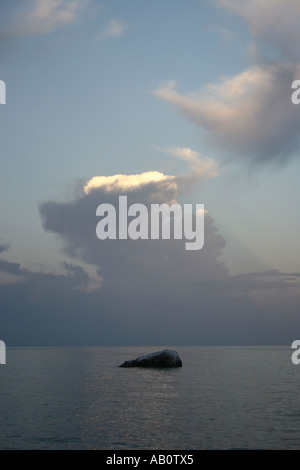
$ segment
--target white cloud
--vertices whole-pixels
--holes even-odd
[[[219,172],[218,166],[214,159],[204,157],[198,152],[186,147],[178,147],[174,146],[166,147],[159,147],[155,146],[156,149],[163,152],[177,157],[187,162],[190,170],[187,174],[174,176],[175,175],[166,175],[158,171],[150,171],[139,174],[129,175],[120,174],[108,176],[96,176],[91,178],[83,187],[83,193],[87,195],[96,190],[100,190],[104,193],[127,193],[137,191],[151,186],[152,200],[158,200],[161,198],[168,199],[168,203],[174,203],[177,199],[178,193],[189,191],[192,186],[199,183],[199,181],[217,176]]]
[[[204,157],[198,152],[187,147],[170,146],[168,147],[156,147],[155,148],[166,153],[177,157],[187,162],[188,162],[189,166],[193,173],[198,175],[199,177],[208,178],[216,177],[219,173],[218,164],[214,159],[210,158]]]
[[[106,27],[100,34],[99,39],[103,40],[105,39],[114,38],[118,38],[122,36],[129,28],[129,25],[125,22],[118,18],[112,18]]]
[[[8,27],[10,35],[22,36],[27,35],[40,35],[50,33],[66,25],[74,24],[89,4],[89,0],[30,0],[23,9],[18,9],[15,17],[11,25]]]
[[[204,135],[208,143],[220,147],[223,155],[245,158],[252,162],[261,162],[270,161],[285,162],[297,151],[300,139],[300,132],[297,124],[299,116],[298,109],[291,104],[291,83],[300,77],[300,50],[297,46],[300,42],[300,29],[298,23],[300,12],[300,0],[214,0],[216,4],[246,20],[253,37],[252,49],[254,65],[234,76],[221,78],[217,83],[211,84],[199,91],[187,94],[178,93],[176,81],[166,82],[153,91],[154,95],[173,105],[181,115],[206,131]]]
[[[132,175],[125,175],[121,174],[110,176],[98,176],[94,177],[87,182],[83,189],[84,193],[87,194],[96,189],[100,189],[107,193],[114,192],[123,192],[135,190],[144,186],[150,183],[170,182],[170,186],[172,186],[176,191],[177,187],[174,176],[169,176],[157,171],[151,171],[140,174]]]

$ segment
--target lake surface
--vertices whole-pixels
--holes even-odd
[[[166,348],[157,346],[153,347],[27,348],[7,348],[7,365],[0,365],[0,449],[77,449],[130,450],[147,449],[151,450],[251,449],[300,449],[300,367],[291,362],[292,349],[288,347],[196,347],[167,346],[178,351],[184,367],[176,369],[164,369],[118,368],[123,361]]]

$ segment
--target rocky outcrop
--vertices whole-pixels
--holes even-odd
[[[128,368],[131,367],[138,367],[167,368],[182,367],[182,362],[177,352],[172,350],[165,349],[164,350],[149,354],[145,356],[141,356],[133,360],[125,361],[120,367]]]

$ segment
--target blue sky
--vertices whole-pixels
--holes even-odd
[[[223,265],[231,282],[235,277],[276,270],[275,276],[288,297],[292,318],[296,315],[297,288],[290,294],[291,284],[296,285],[299,271],[299,176],[300,172],[298,123],[300,110],[290,101],[292,80],[300,77],[300,70],[295,41],[299,35],[295,20],[300,9],[293,0],[272,0],[267,4],[259,0],[159,1],[29,0],[1,1],[0,6],[0,79],[6,82],[8,103],[0,106],[1,144],[1,232],[2,258],[6,263],[1,274],[5,299],[7,286],[17,292],[33,276],[47,273],[52,276],[64,276],[65,262],[74,263],[93,276],[101,264],[101,259],[93,263],[93,249],[86,239],[71,239],[57,222],[61,213],[67,222],[70,208],[75,207],[79,216],[88,196],[79,204],[78,188],[95,176],[133,175],[155,170],[179,178],[193,170],[184,156],[184,148],[196,153],[200,169],[208,159],[218,169],[213,176],[205,173],[193,185],[179,192],[179,202],[204,203],[215,229],[225,242],[213,261]],[[251,297],[254,311],[270,312],[275,298],[269,288],[261,287],[264,299],[250,283],[238,295]],[[279,333],[267,341],[287,341],[289,336],[280,337]],[[206,298],[207,310],[219,309],[219,304],[211,304]],[[283,283],[287,273],[295,276],[289,285]],[[16,274],[9,263],[17,263],[22,273]],[[208,281],[219,285],[219,277],[211,274]],[[146,265],[142,264],[135,270],[142,276]],[[7,334],[17,341],[12,329],[7,327]],[[50,204],[58,214],[54,222]],[[174,333],[167,341],[180,338]],[[99,189],[99,204],[103,195]],[[258,333],[259,342],[265,337]],[[233,341],[238,342],[238,331]]]

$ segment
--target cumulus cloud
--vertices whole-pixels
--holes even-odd
[[[114,177],[99,179],[97,184],[82,183],[81,190],[76,189],[73,198],[59,202],[48,201],[40,204],[40,212],[44,229],[60,238],[65,253],[74,259],[73,263],[63,262],[63,271],[60,275],[44,272],[33,272],[16,263],[0,259],[0,272],[15,277],[10,283],[0,284],[1,315],[0,320],[0,331],[7,344],[21,345],[142,344],[288,344],[293,335],[300,297],[299,281],[300,274],[269,271],[261,273],[241,274],[232,278],[220,258],[226,243],[219,233],[209,213],[205,213],[205,239],[203,249],[198,251],[185,251],[185,240],[99,240],[96,235],[96,210],[99,204],[108,203],[118,207],[119,194],[127,194],[128,204],[141,203],[149,207],[154,198],[160,203],[177,200],[176,180],[171,182],[162,176],[153,181],[149,178],[135,176],[135,185],[130,184],[133,175],[122,175],[117,185]],[[95,267],[103,282],[100,287],[91,291],[88,287],[90,279],[82,263]],[[173,150],[183,155],[192,163],[199,155],[186,151]],[[3,254],[8,248],[8,244],[1,244],[0,250]]]
[[[72,24],[78,21],[78,20],[89,4],[89,0],[28,0],[25,5],[19,6],[13,19],[10,24],[3,28],[2,34],[9,36],[16,36],[39,35],[50,33],[64,26]]]
[[[90,179],[84,187],[83,190],[88,195],[92,190],[97,189],[102,189],[106,192],[118,192],[116,191],[124,192],[129,191],[133,189],[137,189],[150,183],[166,183],[176,190],[175,176],[164,175],[163,173],[156,171],[151,171],[140,174],[132,175],[125,175],[121,174],[110,176],[97,176]]]
[[[122,191],[119,186],[112,189],[111,180],[108,180],[109,192],[102,180],[100,185],[84,191],[71,202],[48,202],[41,205],[40,210],[44,229],[59,236],[67,254],[87,263],[97,266],[99,275],[103,276],[102,297],[117,303],[120,310],[122,304],[138,299],[152,306],[152,312],[164,312],[169,298],[177,297],[191,305],[193,312],[197,306],[197,301],[203,279],[228,277],[228,272],[218,258],[224,246],[224,241],[218,233],[209,215],[205,213],[205,245],[203,249],[192,253],[185,250],[185,240],[117,240],[99,240],[96,235],[96,227],[97,223],[96,210],[99,204],[109,203],[118,208],[118,195],[127,193],[128,205],[139,202],[149,208],[152,201],[170,204],[177,200],[177,189],[173,179],[171,186],[168,179],[163,178],[132,186],[126,184],[124,175],[122,181]],[[129,175],[128,184],[133,179]],[[202,295],[207,295],[203,289]]]
[[[0,287],[1,302],[5,307],[5,315],[0,317],[0,327],[3,337],[22,343],[22,333],[36,345],[38,331],[40,344],[49,342],[51,337],[60,342],[65,331],[65,342],[79,344],[83,341],[87,344],[169,344],[207,342],[215,332],[215,324],[224,313],[224,307],[231,314],[243,300],[236,298],[230,301],[230,295],[217,286],[230,281],[228,271],[219,258],[226,243],[217,231],[210,216],[205,213],[205,245],[202,250],[191,252],[185,251],[185,240],[99,240],[96,235],[96,210],[99,204],[109,203],[117,207],[119,194],[127,194],[128,204],[141,203],[149,208],[152,201],[169,203],[177,199],[177,184],[161,176],[155,180],[135,175],[136,185],[126,184],[126,177],[122,174],[121,186],[112,186],[113,178],[100,180],[100,184],[91,186],[83,184],[80,192],[76,191],[73,199],[63,202],[46,202],[40,205],[40,212],[44,229],[58,236],[62,242],[65,253],[74,258],[74,265],[64,264],[67,274],[55,275],[44,273],[32,273],[25,270],[18,264],[9,263],[0,264],[0,270],[19,272],[23,279]],[[103,280],[101,288],[87,293],[88,276],[80,266],[81,262],[94,266]],[[26,319],[34,328],[33,332],[26,325]],[[132,182],[132,178],[129,174],[127,183]],[[70,339],[70,330],[75,336]]]
[[[99,39],[103,40],[113,38],[118,38],[124,35],[127,30],[129,29],[129,25],[124,21],[119,18],[112,18],[102,32],[100,33],[99,38]]]
[[[126,319],[126,326],[122,323],[127,338],[131,337],[129,331],[138,336],[138,341],[154,343],[164,342],[196,344],[218,343],[223,344],[265,344],[273,341],[282,344],[293,330],[294,315],[300,291],[296,273],[257,273],[231,277],[220,257],[225,246],[225,241],[216,228],[213,220],[207,212],[205,216],[205,242],[202,250],[190,252],[185,251],[184,240],[100,240],[96,237],[96,209],[99,204],[107,202],[117,207],[119,194],[127,194],[129,204],[142,203],[149,207],[154,195],[160,195],[160,203],[177,199],[176,186],[166,189],[163,185],[165,179],[128,186],[123,174],[121,187],[111,187],[113,179],[103,180],[91,190],[82,192],[69,202],[47,202],[39,206],[44,229],[59,236],[67,253],[78,260],[96,266],[99,274],[103,277],[103,284],[98,294],[100,308],[118,325]],[[272,298],[275,292],[280,292],[289,305],[289,318],[283,318]],[[173,149],[175,153],[183,154],[191,163],[199,155],[186,151]],[[275,319],[279,327],[270,335],[269,331],[270,323]],[[132,178],[128,175],[128,184]],[[260,302],[264,304],[262,312]],[[285,327],[286,333],[281,335]],[[290,296],[286,299],[285,292]]]

